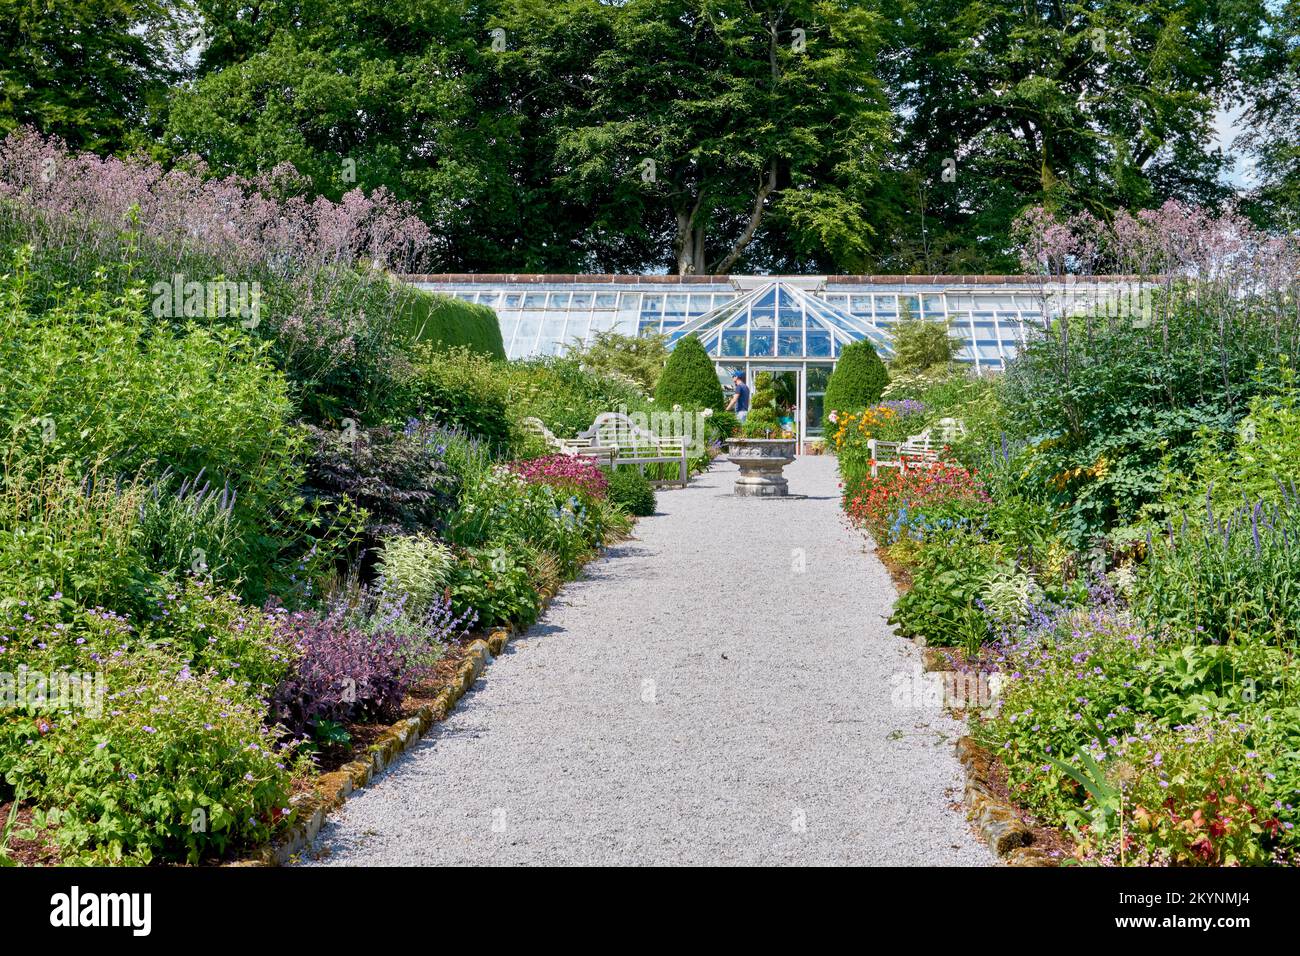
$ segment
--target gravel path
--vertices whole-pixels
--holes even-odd
[[[615,547],[564,588],[541,621],[493,662],[446,722],[327,822],[306,865],[607,864],[843,864],[990,865],[994,860],[955,808],[963,778],[951,749],[961,725],[937,711],[899,708],[891,704],[891,675],[910,675],[920,656],[885,624],[895,593],[886,571],[841,522],[833,458],[805,456],[786,469],[792,491],[809,495],[802,500],[760,501],[728,497],[735,468],[724,461],[686,488],[659,494],[660,514],[639,522],[634,539]]]

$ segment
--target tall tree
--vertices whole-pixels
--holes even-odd
[[[287,160],[326,195],[337,196],[354,184],[388,189],[419,204],[443,241],[438,267],[453,269],[639,270],[659,266],[686,273],[738,268],[745,262],[860,265],[872,230],[866,200],[887,149],[888,110],[872,76],[876,23],[862,5],[848,0],[630,0],[619,7],[594,0],[396,0],[200,0],[212,27],[201,80],[173,100],[167,143],[176,156],[192,150],[219,167],[249,172]]]
[[[185,3],[168,0],[0,0],[0,135],[20,125],[32,125],[44,133],[59,136],[75,148],[109,152],[148,145],[158,126],[162,107],[171,84],[181,76],[195,21]]]
[[[198,82],[173,97],[165,142],[173,157],[194,152],[218,169],[252,173],[287,161],[308,177],[313,191],[336,199],[355,187],[371,190],[381,187],[415,204],[441,241],[435,267],[454,269],[574,267],[577,257],[565,258],[574,231],[583,225],[555,214],[553,199],[537,181],[527,120],[495,81],[488,9],[467,0],[200,0],[210,37]]]
[[[878,22],[863,4],[844,0],[631,0],[614,10],[611,43],[595,52],[581,85],[581,101],[557,138],[557,168],[562,181],[598,208],[635,212],[652,234],[672,237],[661,262],[676,273],[727,272],[762,258],[774,266],[794,260],[851,267],[863,261],[872,230],[866,200],[888,148],[889,115],[873,72]]]
[[[925,215],[927,234],[920,244],[954,253],[961,246],[976,252],[975,259],[1005,266],[1008,224],[1029,203],[1088,210],[1103,217],[1117,207],[1144,207],[1172,197],[1213,204],[1229,192],[1221,179],[1225,159],[1212,145],[1215,111],[1233,87],[1240,26],[1261,21],[1264,3],[1250,0],[1232,6],[1231,16],[1213,0],[1088,0],[1070,3],[1041,0],[885,0],[891,35],[886,78],[903,124],[902,150],[925,180],[916,194],[906,192],[913,231]]]
[[[1245,59],[1245,81],[1239,95],[1244,109],[1245,131],[1243,142],[1256,159],[1253,188],[1246,207],[1260,224],[1293,229],[1300,228],[1300,0],[1286,0],[1271,7],[1267,27],[1252,34],[1257,41]]]

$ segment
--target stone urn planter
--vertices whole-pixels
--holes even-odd
[[[728,459],[739,467],[740,473],[734,484],[734,494],[738,496],[773,497],[788,495],[788,481],[783,475],[784,466],[794,461],[796,450],[796,440],[790,439],[741,438],[728,440]]]

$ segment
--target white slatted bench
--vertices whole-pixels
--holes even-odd
[[[607,466],[612,466],[615,450],[610,447],[599,446],[590,439],[582,437],[571,439],[558,438],[539,418],[529,417],[522,420],[522,424],[528,431],[542,439],[550,447],[563,454],[573,457],[577,456],[590,457]]]
[[[871,439],[867,442],[872,464],[871,471],[872,478],[877,476],[879,467],[893,467],[905,471],[909,468],[928,468],[937,463],[944,448],[967,433],[964,424],[960,419],[944,418],[931,427],[900,442],[888,442]]]
[[[684,437],[660,437],[637,425],[621,413],[608,412],[597,416],[591,427],[576,437],[592,442],[594,447],[614,449],[613,465],[634,465],[644,474],[646,465],[658,463],[675,463],[678,467],[677,479],[650,479],[653,486],[673,485],[686,486],[689,480],[689,457]]]

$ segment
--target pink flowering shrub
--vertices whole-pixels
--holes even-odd
[[[594,498],[605,498],[608,487],[608,477],[595,462],[586,457],[553,454],[532,459],[512,462],[509,468],[530,484],[546,484],[563,491],[581,491]]]
[[[1012,226],[1021,246],[1020,261],[1026,273],[1047,282],[1066,283],[1061,289],[1043,293],[1049,298],[1060,297],[1067,310],[1086,301],[1082,295],[1072,302],[1070,287],[1087,289],[1086,277],[1103,277],[1108,284],[1118,279],[1131,279],[1152,284],[1161,291],[1163,307],[1174,307],[1184,288],[1192,290],[1198,304],[1205,307],[1207,299],[1227,308],[1239,309],[1248,303],[1274,313],[1275,319],[1294,314],[1300,283],[1300,235],[1266,233],[1235,212],[1216,214],[1205,208],[1169,200],[1157,209],[1119,210],[1109,224],[1085,212],[1062,219],[1042,206],[1029,209]],[[1133,300],[1128,308],[1139,308],[1141,300]]]
[[[286,164],[255,178],[209,176],[201,161],[168,170],[141,158],[124,159],[69,152],[60,142],[23,127],[0,141],[0,244],[34,247],[35,296],[58,297],[60,281],[72,287],[143,285],[152,309],[172,319],[214,318],[205,314],[176,316],[175,300],[191,296],[186,289],[242,282],[230,304],[214,311],[274,344],[279,365],[310,387],[303,390],[307,403],[319,402],[327,417],[338,417],[338,408],[366,404],[352,393],[369,381],[373,394],[387,394],[385,371],[394,363],[392,341],[406,323],[413,291],[390,280],[390,273],[418,271],[431,239],[430,229],[382,188],[368,195],[356,188],[337,201],[302,196],[304,183]],[[344,393],[332,402],[316,393],[321,388]]]
[[[356,188],[337,201],[291,195],[304,185],[291,166],[284,164],[252,180],[235,175],[210,179],[202,162],[168,170],[144,159],[124,159],[69,152],[58,139],[44,137],[27,127],[12,131],[0,145],[0,193],[6,218],[40,223],[47,245],[112,243],[123,226],[131,223],[140,240],[143,252],[161,263],[181,251],[206,253],[243,266],[263,265],[284,276],[313,275],[327,268],[352,266],[360,262],[405,272],[417,264],[431,237],[427,226],[381,188],[368,196]]]

